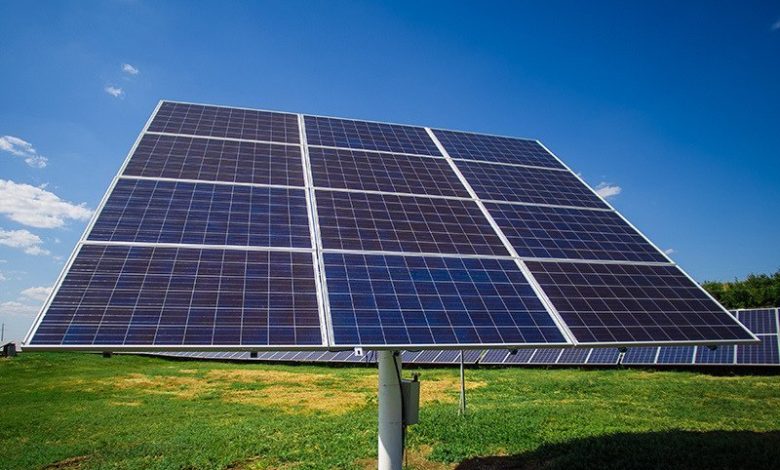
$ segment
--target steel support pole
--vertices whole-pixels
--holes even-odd
[[[465,416],[466,412],[466,394],[465,383],[464,360],[464,352],[462,349],[460,352],[460,386],[459,409],[459,415]]]
[[[394,351],[378,351],[378,373],[379,377],[378,402],[378,470],[401,470],[403,463],[403,447],[402,398],[399,380],[401,373],[401,359],[400,354],[394,358]]]

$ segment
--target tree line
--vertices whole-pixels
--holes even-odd
[[[751,274],[746,279],[727,282],[707,281],[701,285],[717,300],[728,309],[771,307],[780,307],[780,270],[772,274]]]

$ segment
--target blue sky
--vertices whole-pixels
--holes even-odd
[[[154,105],[160,98],[369,119],[538,138],[594,186],[603,185],[614,194],[609,201],[698,280],[725,280],[780,269],[780,26],[779,2],[614,2],[456,4],[452,2],[272,2],[81,2],[1,2],[0,12],[0,321],[6,322],[6,338],[21,338]]]

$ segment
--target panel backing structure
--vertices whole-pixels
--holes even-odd
[[[521,355],[528,363],[611,363],[613,354],[565,352],[568,346],[738,344],[748,349],[757,339],[539,141],[385,123],[164,101],[159,104],[128,155],[24,342],[28,349],[262,351],[269,360],[331,361],[351,348],[422,350],[426,349],[555,348]],[[762,355],[745,348],[742,358]],[[517,362],[515,353],[502,362]],[[293,354],[282,351],[318,350]]]

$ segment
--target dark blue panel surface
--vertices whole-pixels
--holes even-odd
[[[675,266],[659,266],[528,261],[526,264],[571,331],[580,343],[622,342],[705,341],[751,339],[750,335],[726,312]]]
[[[593,348],[587,360],[586,364],[604,365],[608,365],[617,364],[620,354],[617,348]]]
[[[618,215],[612,212],[497,203],[485,203],[486,207],[521,257],[629,261],[654,261],[665,262],[666,258]]]
[[[321,236],[324,249],[340,249],[426,253],[476,254],[485,255],[510,256],[507,250],[476,203],[472,201],[423,197],[317,190],[316,195]]]
[[[609,208],[592,191],[583,184],[571,173],[567,171],[540,169],[472,162],[458,161],[457,166],[480,198],[484,200],[488,200],[569,206],[589,208]]]
[[[513,260],[506,260],[367,255],[348,255],[325,253],[324,258],[335,345],[438,344],[495,344],[564,343],[564,338]]]
[[[318,187],[421,194],[470,198],[469,194],[445,158],[429,158],[389,153],[366,152],[362,151],[311,147],[309,151],[314,185]]]
[[[731,345],[719,345],[716,349],[712,350],[705,346],[698,346],[695,361],[696,364],[706,364],[729,365],[734,364],[734,358],[735,346]]]
[[[537,349],[534,355],[530,359],[529,363],[534,364],[555,364],[558,358],[562,352],[562,349],[554,348],[549,349]]]
[[[509,351],[505,349],[492,349],[486,351],[484,355],[479,361],[480,364],[500,364],[504,362],[509,353]]]
[[[679,364],[684,365],[693,363],[694,353],[694,346],[668,346],[666,347],[661,347],[658,355],[657,364]]]
[[[311,253],[296,253],[207,249],[159,248],[84,245],[62,283],[32,340],[32,345],[123,345],[127,346],[228,345],[266,346],[273,345],[317,345],[322,343]]]
[[[224,185],[205,183],[191,183],[128,179],[121,178],[117,183],[88,237],[88,240],[163,243],[312,248],[306,203],[305,190]]]
[[[441,156],[441,154],[423,127],[418,127],[342,119],[310,116],[305,116],[305,126],[308,145],[337,147],[425,155]]]
[[[192,135],[220,137],[292,143],[298,143],[300,138],[299,133],[297,115],[292,114],[200,105],[164,102],[155,116],[147,131]]]
[[[530,165],[554,168],[563,168],[565,167],[537,142],[532,140],[443,130],[434,130],[434,133],[449,155],[453,158],[457,158],[506,163]]]
[[[233,141],[203,138],[146,134],[139,143],[123,173],[130,176],[156,177],[261,184],[270,184],[294,186],[304,186],[303,169],[300,146]]]
[[[777,333],[777,309],[752,309],[748,310],[737,310],[737,319],[743,323],[750,331],[757,335],[764,334],[772,334]]]
[[[738,364],[780,364],[780,358],[778,352],[778,336],[775,334],[771,335],[757,335],[761,343],[754,345],[739,345],[736,347],[737,361]]]
[[[591,350],[582,348],[570,348],[568,349],[564,349],[559,358],[557,363],[569,365],[574,364],[584,364]]]
[[[506,364],[526,364],[530,359],[536,350],[534,349],[520,349],[516,351],[510,351],[506,356],[503,363]]]
[[[629,347],[623,357],[622,364],[654,364],[655,362],[658,351],[658,347]]]

